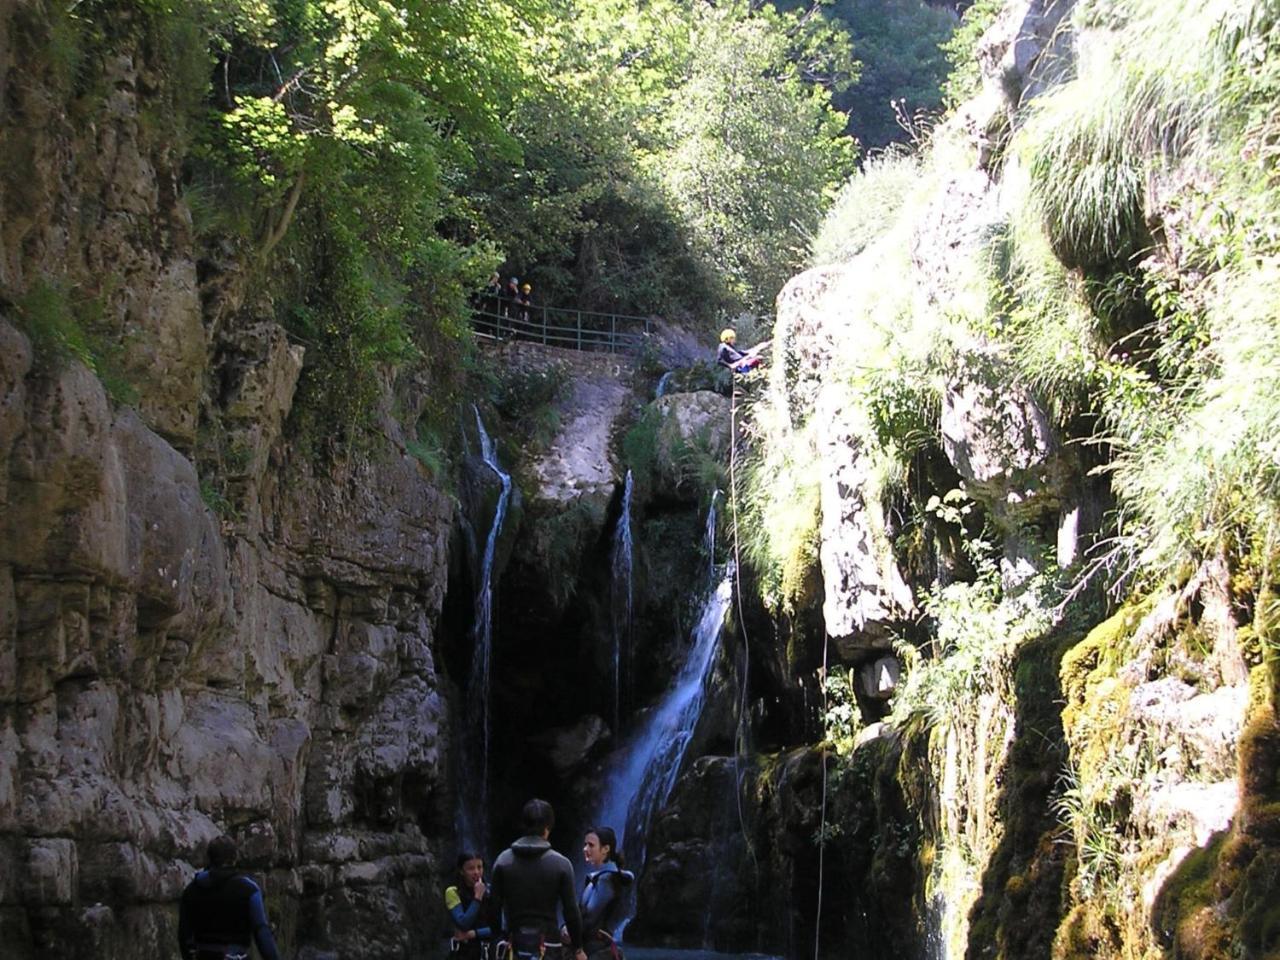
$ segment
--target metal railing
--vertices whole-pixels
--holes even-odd
[[[523,306],[514,301],[485,297],[475,303],[472,314],[472,325],[479,334],[497,340],[517,340],[576,350],[631,354],[640,353],[651,331],[648,318],[535,305]]]

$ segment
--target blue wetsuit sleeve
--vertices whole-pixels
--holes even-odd
[[[463,931],[470,930],[478,918],[481,907],[481,902],[473,899],[468,907],[464,909],[460,902],[450,910],[450,916],[456,928]]]
[[[260,954],[264,960],[280,960],[274,938],[266,917],[265,908],[261,891],[256,888],[250,899],[250,916],[254,939]]]

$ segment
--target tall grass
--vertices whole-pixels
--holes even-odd
[[[919,187],[922,170],[920,157],[898,146],[868,157],[860,173],[850,179],[840,190],[811,245],[810,260],[811,266],[848,262],[863,251],[873,240],[882,235],[892,226],[910,193]]]
[[[1092,4],[1086,14],[1114,31],[1081,61],[1078,78],[1035,102],[1029,121],[1015,135],[1014,150],[1029,172],[1031,209],[1044,228],[1015,224],[1008,261],[1010,336],[1022,372],[1052,394],[1094,409],[1104,417],[1099,437],[1113,452],[1114,487],[1122,509],[1114,559],[1122,572],[1164,573],[1210,549],[1221,549],[1275,513],[1280,394],[1274,371],[1280,358],[1276,258],[1280,251],[1280,196],[1272,176],[1280,73],[1275,0],[1133,1]],[[1085,276],[1120,278],[1119,295],[1146,297],[1150,319],[1136,331],[1110,331],[1107,321],[1107,287]]]

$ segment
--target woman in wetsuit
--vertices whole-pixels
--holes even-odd
[[[587,874],[580,902],[584,940],[583,948],[590,957],[603,957],[606,952],[621,960],[622,954],[615,941],[618,926],[625,918],[627,906],[627,893],[635,875],[624,869],[614,830],[608,827],[591,827],[584,836],[583,852],[587,867]]]
[[[452,952],[460,958],[471,960],[488,956],[490,942],[496,934],[499,926],[493,910],[484,879],[484,863],[479,853],[462,852],[457,859],[457,883],[447,888],[443,897],[453,930],[450,945]]]

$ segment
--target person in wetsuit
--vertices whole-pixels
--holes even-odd
[[[185,889],[180,900],[178,935],[182,960],[249,960],[251,942],[255,943],[263,960],[279,960],[279,954],[266,916],[262,891],[251,878],[236,868],[237,849],[231,837],[221,836],[210,842],[207,851],[208,867],[198,873]]]
[[[521,816],[524,834],[497,858],[493,871],[491,890],[495,907],[501,910],[511,943],[513,957],[540,957],[544,960],[560,960],[572,956],[577,960],[586,960],[586,954],[580,947],[573,953],[562,942],[556,908],[563,913],[565,927],[571,943],[582,944],[581,915],[575,895],[573,869],[567,858],[552,849],[548,839],[554,820],[554,811],[547,801],[535,798],[525,804]]]
[[[457,883],[446,888],[444,895],[445,904],[453,929],[450,945],[453,953],[461,960],[471,960],[488,956],[490,942],[497,932],[499,924],[488,889],[484,881],[484,862],[479,854],[464,851],[457,859]]]
[[[717,362],[735,373],[747,373],[763,363],[762,358],[755,353],[758,347],[746,352],[740,351],[736,348],[736,332],[730,328],[725,328],[720,335],[720,344],[717,350]]]
[[[625,917],[627,905],[626,894],[634,879],[634,874],[623,869],[623,862],[614,829],[607,827],[592,827],[584,834],[583,853],[588,869],[579,903],[583,921],[584,940],[583,946],[589,958],[609,953],[617,960],[621,960],[621,953],[616,942],[617,928]]]

